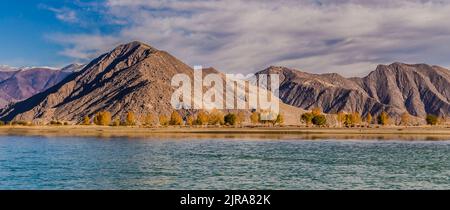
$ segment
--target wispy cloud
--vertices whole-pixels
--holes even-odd
[[[358,75],[374,68],[377,64],[398,61],[415,63],[422,62],[443,65],[450,65],[448,58],[450,50],[445,44],[450,42],[450,4],[445,1],[407,0],[394,1],[342,0],[335,1],[327,0],[282,0],[278,1],[260,0],[217,0],[213,1],[197,0],[190,1],[158,0],[149,1],[141,0],[108,0],[102,6],[102,16],[113,24],[120,26],[118,31],[113,34],[98,33],[90,34],[52,35],[53,40],[63,44],[66,48],[61,53],[67,56],[88,59],[118,43],[133,40],[142,40],[156,47],[170,52],[192,65],[199,64],[206,66],[213,66],[222,70],[232,72],[249,72],[263,69],[271,65],[280,65],[302,69],[314,72],[338,72],[347,75]]]
[[[76,11],[66,7],[58,8],[53,7],[46,5],[42,4],[38,6],[42,9],[44,9],[50,11],[54,13],[56,18],[61,21],[71,23],[75,23],[79,21]]]

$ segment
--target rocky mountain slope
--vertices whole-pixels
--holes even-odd
[[[22,68],[18,68],[6,67],[0,69],[0,108],[3,107],[12,102],[15,102],[23,100],[43,91],[52,86],[56,84],[69,75],[73,72],[78,70],[83,66],[78,64],[72,64],[60,70],[56,70],[51,68],[42,67]]]
[[[150,112],[156,114],[170,114],[173,110],[170,102],[174,89],[171,85],[171,80],[174,75],[183,73],[192,77],[193,69],[168,53],[139,42],[134,42],[119,46],[110,52],[100,56],[87,65],[83,70],[73,73],[55,86],[24,101],[17,103],[2,110],[0,114],[2,120],[7,121],[15,120],[38,121],[47,122],[51,120],[79,121],[85,116],[91,116],[100,111],[109,111],[114,116],[124,117],[128,111],[132,111],[139,115],[145,114]],[[300,109],[285,105],[286,109],[302,111]],[[294,121],[298,121],[296,116]]]
[[[393,116],[397,117],[406,112],[414,116],[423,118],[428,114],[433,114],[443,116],[450,116],[450,71],[441,67],[422,64],[413,65],[398,63],[394,63],[390,65],[381,65],[367,76],[362,78],[345,78],[337,74],[311,74],[292,69],[280,67],[271,67],[258,73],[276,73],[280,74],[280,98],[286,103],[300,108],[309,109],[316,107],[320,107],[327,113],[336,113],[340,111],[349,112],[357,111],[366,116],[369,112],[373,115],[378,115],[384,110]]]

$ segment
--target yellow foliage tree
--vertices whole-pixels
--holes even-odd
[[[94,122],[97,126],[98,125],[106,126],[111,124],[111,113],[106,111],[102,111],[102,112],[97,113],[95,117],[94,118]]]
[[[194,118],[193,116],[189,115],[186,119],[186,125],[191,126],[195,125],[194,124],[195,119]]]
[[[355,125],[360,125],[362,120],[361,121],[361,116],[359,112],[353,112],[351,115],[351,120],[354,126]]]
[[[382,125],[388,125],[390,123],[390,119],[388,113],[387,113],[383,111],[378,117],[378,123]]]
[[[134,112],[130,111],[126,113],[128,114],[127,115],[125,121],[125,122],[127,126],[131,126],[136,125],[136,117]]]
[[[366,118],[366,122],[368,126],[372,124],[373,117],[369,112]]]
[[[118,117],[115,117],[112,123],[112,126],[120,126],[121,124],[121,122],[120,117],[116,116]]]
[[[321,108],[317,107],[313,108],[311,112],[313,115],[314,116],[318,116],[322,114],[322,112]]]
[[[145,114],[142,120],[144,125],[147,126],[155,126],[157,124],[156,120],[156,116],[151,113],[147,113],[146,116]]]
[[[258,112],[254,112],[250,115],[250,119],[251,123],[255,125],[259,123],[260,121],[260,114]]]
[[[90,125],[91,124],[91,120],[90,120],[89,116],[85,116],[83,119],[83,125]]]
[[[201,110],[200,112],[199,110],[198,116],[197,114],[196,124],[200,125],[204,126],[202,125],[207,125],[209,121],[209,117],[207,113]]]
[[[243,126],[242,125],[245,119],[245,115],[243,111],[242,113],[241,111],[237,113],[236,116],[236,121],[237,125]]]
[[[208,120],[210,125],[224,125],[224,116],[223,112],[220,111],[216,109],[214,109],[210,112]]]
[[[340,111],[339,113],[338,111],[337,118],[338,123],[339,121],[339,126],[342,127],[343,123],[344,123],[346,118],[346,114],[344,112]]]
[[[172,125],[182,125],[183,121],[183,120],[179,113],[175,111],[173,111],[171,115],[171,116],[169,124]]]
[[[162,126],[168,126],[169,124],[169,118],[165,115],[160,115],[159,118],[159,124]]]

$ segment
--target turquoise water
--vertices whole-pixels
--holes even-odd
[[[404,141],[326,140],[315,141],[305,140],[244,140],[216,139],[212,140],[180,139],[138,139],[116,138],[107,139],[95,138],[29,137],[14,137],[0,137],[0,189],[184,189],[188,190],[193,189],[450,189],[450,141]]]

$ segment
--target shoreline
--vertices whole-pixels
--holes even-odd
[[[142,137],[159,138],[187,138],[191,137],[200,138],[221,138],[244,139],[248,138],[303,139],[379,139],[432,140],[450,140],[450,128],[436,127],[397,127],[375,128],[317,128],[295,127],[281,127],[229,128],[177,128],[173,127],[165,128],[123,127],[95,126],[2,126],[0,129],[0,136],[50,136],[73,137],[134,137],[138,138]]]

